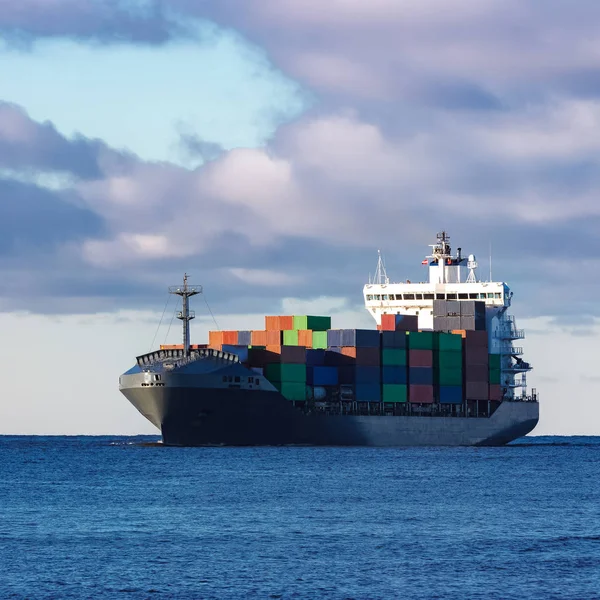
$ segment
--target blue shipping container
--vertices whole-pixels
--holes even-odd
[[[407,370],[405,366],[382,366],[382,384],[408,384],[408,377]]]
[[[439,402],[445,404],[461,404],[463,400],[463,390],[462,386],[440,386],[439,391]]]
[[[307,382],[309,385],[320,386],[331,386],[338,385],[338,370],[336,367],[320,366],[313,366],[307,368]]]
[[[380,332],[376,330],[354,329],[345,329],[341,331],[341,346],[350,347],[374,347],[378,348],[380,345]]]
[[[381,346],[385,348],[406,348],[407,342],[406,344],[407,336],[404,331],[381,331]]]
[[[380,386],[380,367],[376,366],[358,366],[358,365],[354,367],[354,375],[356,384],[366,384],[375,383]]]
[[[321,349],[306,349],[306,362],[307,366],[323,366],[325,363],[325,350]]]
[[[429,385],[433,384],[433,367],[409,367],[409,383],[412,385]]]
[[[222,345],[222,351],[229,352],[238,356],[241,362],[247,362],[249,353],[248,347],[244,345]]]
[[[342,330],[336,329],[331,329],[327,331],[327,347],[339,347],[343,346],[342,341]]]
[[[356,379],[355,368],[354,366],[346,365],[338,367],[338,374],[339,384],[346,385],[351,385],[355,384]]]
[[[251,345],[251,331],[238,331],[238,345],[247,345],[245,346]]]
[[[357,384],[355,387],[355,400],[359,402],[381,402],[381,387],[379,383],[373,383],[369,384]]]

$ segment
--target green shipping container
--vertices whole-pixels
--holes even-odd
[[[382,398],[383,402],[396,403],[403,403],[407,402],[408,395],[407,390],[408,385],[396,384],[383,384],[382,389]]]
[[[434,365],[435,369],[454,369],[462,372],[463,360],[462,351],[449,350],[445,351],[434,352]]]
[[[417,349],[434,350],[434,332],[430,331],[423,331],[421,332],[409,332],[408,337],[408,349]]]
[[[459,334],[455,334],[439,332],[434,339],[435,349],[441,351],[462,351],[462,336]]]
[[[461,386],[463,382],[463,376],[462,369],[448,368],[441,368],[439,369],[434,369],[434,383],[441,386]]]
[[[323,316],[293,316],[293,326],[295,330],[326,331],[331,328],[331,317]]]
[[[313,331],[312,342],[312,349],[327,349],[327,331]]]
[[[501,383],[501,370],[499,369],[490,369],[489,372],[489,381],[490,385],[496,385]]]
[[[501,367],[501,355],[499,354],[490,354],[489,357],[489,366],[490,370],[494,369],[498,369],[498,371]]]
[[[283,345],[298,346],[298,330],[284,330],[283,333]]]
[[[272,382],[287,382],[306,383],[306,365],[302,364],[274,363],[266,365],[264,374],[267,379]]]
[[[303,401],[307,399],[307,389],[305,383],[291,382],[278,382],[274,385],[286,399],[292,401]]]
[[[383,348],[381,355],[382,360],[381,361],[382,365],[387,366],[405,366],[407,363],[407,355],[405,349],[393,348]]]

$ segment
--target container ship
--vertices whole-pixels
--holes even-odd
[[[181,297],[182,307],[177,316],[183,323],[183,344],[161,345],[159,349],[137,357],[136,364],[119,378],[119,389],[136,408],[161,431],[163,444],[181,446],[222,445],[450,446],[504,445],[531,432],[539,420],[539,405],[536,391],[527,392],[526,375],[533,367],[522,359],[523,350],[517,344],[525,335],[508,312],[513,294],[506,283],[478,280],[476,256],[463,257],[460,248],[452,255],[448,233],[440,232],[421,266],[428,269],[428,282],[390,283],[380,254],[375,277],[363,287],[365,307],[375,320],[375,329],[334,329],[329,316],[286,315],[266,316],[264,330],[244,331],[209,331],[208,344],[190,344],[190,321],[195,317],[188,300],[203,290],[190,284],[184,275],[183,285],[169,288],[170,293]]]

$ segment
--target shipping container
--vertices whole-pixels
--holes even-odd
[[[293,328],[299,330],[326,331],[331,328],[331,317],[325,316],[293,316]]]
[[[433,385],[433,368],[429,367],[409,367],[409,383],[412,385]]]
[[[465,363],[464,373],[465,381],[468,382],[482,382],[489,383],[489,370],[487,365],[481,365]]]
[[[283,382],[276,382],[274,385],[287,400],[294,401],[305,401],[307,398],[307,388],[305,384],[301,382],[293,382],[285,381]]]
[[[222,347],[222,352],[228,352],[234,354],[239,358],[240,362],[247,363],[249,356],[249,351],[248,346],[242,345],[228,345],[224,344]]]
[[[433,367],[433,350],[413,349],[408,350],[408,363],[410,367]]]
[[[490,384],[489,389],[489,399],[493,401],[501,401],[503,397],[502,387],[500,385],[496,384]]]
[[[465,337],[465,347],[469,347],[488,348],[488,333],[484,331],[467,330]],[[461,328],[455,328],[458,329],[463,329]]]
[[[312,347],[316,349],[326,349],[328,346],[328,331],[313,331],[312,336]]]
[[[381,314],[381,324],[379,327],[379,331],[396,331],[396,324],[395,315],[391,314]]]
[[[248,346],[252,345],[251,334],[253,333],[250,331],[238,331],[238,345],[244,345]]]
[[[266,347],[267,343],[267,332],[264,330],[252,330],[251,333],[251,346],[261,346]]]
[[[346,347],[366,347],[379,348],[380,344],[380,336],[379,332],[375,330],[359,329],[342,329],[341,332],[341,339],[342,343],[341,346]]]
[[[313,330],[298,330],[298,345],[303,346],[307,348],[313,348]]]
[[[273,331],[271,330],[279,331],[281,330],[280,321],[280,316],[265,316],[265,329],[268,331]]]
[[[407,368],[403,366],[383,366],[381,370],[381,380],[383,384],[408,384],[408,379]]]
[[[327,332],[327,347],[341,347],[345,344],[342,343],[342,330],[338,329],[329,329]],[[313,333],[313,342],[315,337]]]
[[[414,403],[424,403],[429,404],[434,402],[434,390],[432,385],[412,385],[412,383],[409,387],[409,402]]]
[[[446,317],[447,315],[446,300],[440,299],[435,299],[433,302],[433,314],[434,318],[437,317]]]
[[[306,364],[306,349],[300,346],[276,345],[269,345],[266,349],[270,352],[277,354],[279,357],[279,362],[283,363],[298,364]]]
[[[238,332],[236,331],[222,331],[223,339],[223,344],[232,345],[238,345]]]
[[[434,384],[442,386],[462,386],[463,380],[463,373],[462,368],[442,368],[434,368]]]
[[[461,306],[462,302],[457,300],[447,300],[446,303],[446,316],[461,316]]]
[[[312,366],[325,366],[325,350],[321,349],[307,349],[305,354],[306,358],[306,364]]]
[[[433,316],[433,330],[436,332],[446,332],[450,330],[447,316]]]
[[[395,315],[396,323],[396,331],[401,332],[417,332],[419,327],[418,322],[418,315],[409,315],[403,314],[401,315]]]
[[[282,331],[285,330],[293,330],[294,328],[294,317],[292,316],[280,316],[279,319],[280,328]]]
[[[465,385],[465,396],[467,400],[488,400],[489,392],[489,384],[486,382],[469,382],[467,381]]]
[[[468,301],[462,301],[460,304],[460,316],[485,316],[485,301],[477,301],[472,300]]]
[[[446,319],[447,329],[446,327],[445,331],[450,331],[458,329],[463,329],[462,324],[461,317],[459,316],[447,316]]]
[[[499,354],[489,354],[489,368],[492,369],[497,369],[497,370],[501,369],[501,355]]]
[[[221,346],[224,343],[223,338],[223,332],[221,331],[209,331],[209,347],[213,347],[217,345]]]
[[[410,332],[407,337],[408,337],[408,349],[418,349],[433,350],[434,346],[434,331],[420,331],[418,332]]]
[[[486,321],[485,316],[481,317],[469,316],[460,316],[460,329],[469,330],[482,331],[486,331]]]
[[[380,333],[381,347],[386,348],[406,348],[407,340],[407,336],[406,332],[402,331],[383,331]]]
[[[462,372],[463,366],[463,353],[460,351],[453,351],[440,351],[434,353],[434,367],[438,369],[453,369]]]
[[[392,348],[384,347],[381,351],[381,365],[399,366],[403,366],[407,365],[407,351],[403,348]]]
[[[282,339],[282,331],[278,330],[266,330],[266,346],[273,345],[281,345],[283,340]]]
[[[355,387],[355,400],[359,402],[381,402],[381,385],[378,383],[357,383]]]
[[[461,338],[465,339],[466,337],[466,330],[462,330],[458,329],[460,330],[451,330],[450,333],[461,336]]]
[[[408,399],[408,389],[407,385],[391,384],[382,384],[382,398],[383,402],[394,403],[406,403]]]
[[[269,363],[265,367],[265,376],[272,382],[306,382],[307,372],[306,364]]]
[[[499,369],[490,369],[489,372],[489,383],[492,384],[500,384],[501,382],[501,370]]]
[[[340,385],[354,385],[356,382],[356,367],[352,365],[344,365],[338,367],[338,379]]]
[[[339,384],[338,371],[337,367],[317,366],[312,366],[307,368],[307,382],[309,385],[320,386],[335,386]]]
[[[284,330],[282,336],[284,345],[299,345],[299,336],[297,330]]]
[[[354,379],[356,384],[369,383],[376,383],[379,385],[381,376],[380,367],[356,365],[352,368],[354,368]]]
[[[342,348],[336,347],[330,347],[325,351],[325,355],[324,362],[325,366],[331,366],[354,365],[356,362],[356,360],[346,355],[342,354]]]
[[[437,391],[438,401],[442,404],[462,404],[463,400],[463,390],[462,386],[440,386]]]
[[[450,333],[437,333],[434,339],[434,349],[441,351],[462,351],[462,336]]]
[[[487,348],[483,347],[477,347],[465,346],[465,364],[478,365],[484,365],[488,366],[488,357]]]
[[[341,347],[341,354],[348,357],[355,359],[357,365],[374,366],[379,366],[380,362],[380,352],[379,348],[373,347]]]

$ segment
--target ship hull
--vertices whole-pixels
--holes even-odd
[[[345,446],[495,446],[504,445],[531,432],[539,421],[539,405],[535,402],[503,402],[491,417],[378,416],[308,414],[296,408],[276,392],[263,390],[219,389],[197,387],[157,388],[142,388],[135,386],[121,390],[131,403],[162,432],[163,444],[177,446],[226,445],[231,446],[284,445]]]

